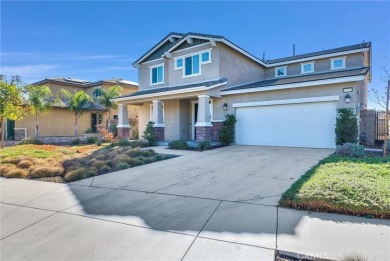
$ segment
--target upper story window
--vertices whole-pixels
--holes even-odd
[[[175,64],[174,68],[175,70],[177,69],[181,69],[183,66],[183,58],[178,58],[176,59],[175,60]]]
[[[183,71],[183,78],[201,75],[201,65],[209,63],[211,63],[211,49],[203,51],[202,51],[183,56],[175,58],[174,61],[174,70],[182,69]]]
[[[160,84],[164,83],[164,64],[158,64],[160,65],[151,66],[150,69],[150,84],[153,85]]]
[[[331,59],[331,68],[330,68],[331,70],[336,69],[340,69],[345,68],[345,57],[339,57],[337,58]]]
[[[96,88],[93,92],[93,98],[97,98],[101,97],[102,93],[100,86],[99,88]]]
[[[287,76],[287,66],[282,66],[284,67],[279,67],[275,68],[275,77]]]
[[[302,63],[301,66],[301,74],[314,72],[314,62],[311,62],[307,63]]]
[[[197,55],[190,56],[185,58],[185,62],[184,75],[186,76],[190,76],[199,75],[200,73],[200,67],[199,58],[199,54],[195,54]]]
[[[206,51],[208,52],[204,52],[201,54],[202,58],[202,63],[212,62],[210,60],[210,51]]]

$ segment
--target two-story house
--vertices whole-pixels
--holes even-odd
[[[126,137],[129,127],[126,123],[126,106],[131,105],[139,105],[139,124],[141,134],[149,120],[153,122],[159,140],[218,140],[218,132],[226,114],[235,114],[237,119],[235,140],[236,144],[254,145],[306,147],[323,148],[335,148],[335,123],[338,108],[352,108],[358,113],[367,106],[367,85],[370,81],[371,43],[363,43],[344,47],[271,60],[260,59],[221,36],[195,33],[170,33],[133,63],[139,73],[139,91],[128,95],[124,95],[114,100],[120,104],[119,121],[120,135]]]
[[[79,136],[88,130],[96,133],[96,125],[107,125],[107,111],[105,107],[99,104],[98,99],[102,95],[102,90],[107,89],[111,86],[121,86],[121,95],[127,95],[138,91],[138,84],[130,81],[118,79],[113,79],[91,82],[85,80],[70,78],[50,78],[31,84],[34,85],[45,85],[50,88],[53,96],[57,95],[62,88],[71,92],[81,91],[85,91],[90,97],[94,99],[94,103],[90,105],[90,109],[82,115],[78,122]],[[73,128],[74,124],[74,114],[68,110],[66,103],[56,105],[49,112],[39,116],[39,133],[40,137],[67,136],[74,136]],[[26,115],[23,119],[15,122],[15,128],[18,138],[30,137],[34,137],[35,133],[35,117],[31,115]],[[127,121],[130,119],[138,119],[138,106],[128,106]],[[111,120],[118,120],[118,109],[111,111]]]

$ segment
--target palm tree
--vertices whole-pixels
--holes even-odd
[[[78,120],[84,112],[88,111],[89,110],[93,107],[93,101],[91,97],[86,93],[83,91],[79,91],[71,93],[70,91],[62,89],[59,94],[59,96],[63,99],[66,104],[68,109],[73,112],[75,117],[74,130],[74,136],[78,136]]]
[[[57,99],[54,99],[54,98],[50,89],[50,88],[44,85],[42,86],[32,86],[32,85],[26,87],[28,95],[28,98],[27,103],[31,111],[31,114],[35,116],[35,139],[38,139],[39,134],[38,121],[38,116],[42,113],[48,112],[48,111],[52,109],[53,105],[57,102]]]
[[[111,111],[112,109],[116,109],[118,106],[114,101],[113,103],[112,99],[120,95],[122,89],[120,86],[116,85],[117,86],[111,86],[107,89],[102,90],[101,95],[98,99],[100,104],[104,106],[108,112],[108,121],[107,128],[111,127],[110,126],[111,118]]]

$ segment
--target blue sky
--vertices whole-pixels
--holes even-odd
[[[29,83],[51,77],[69,77],[85,79],[91,81],[114,78],[121,78],[138,82],[137,71],[130,65],[142,54],[171,31],[180,32],[197,32],[221,35],[260,58],[265,51],[266,60],[292,55],[292,45],[295,44],[297,54],[327,49],[369,41],[373,43],[373,80],[370,87],[382,88],[385,84],[380,80],[381,68],[386,65],[385,56],[390,57],[390,2],[359,1],[341,2],[301,2],[289,1],[267,2],[261,1],[239,2],[230,1],[198,2],[150,2],[129,2],[121,1],[115,2],[101,1],[97,2],[77,1],[62,2],[12,1],[1,1],[1,73],[8,75],[20,75],[24,81]]]

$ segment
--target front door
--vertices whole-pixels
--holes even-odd
[[[91,128],[92,132],[96,133],[95,132],[97,131],[96,127],[97,123],[97,114],[91,114]]]

